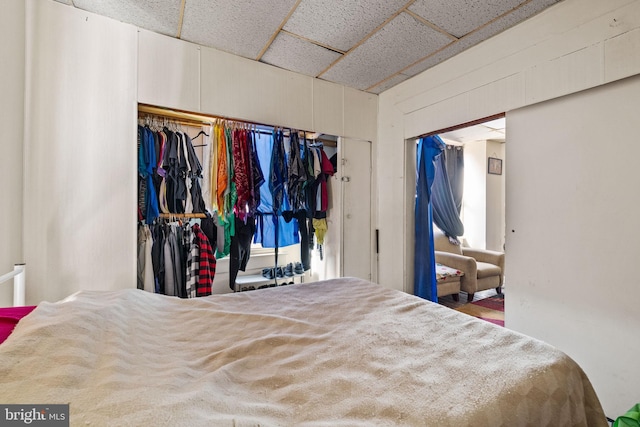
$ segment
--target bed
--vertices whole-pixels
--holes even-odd
[[[0,349],[0,403],[70,404],[70,425],[157,426],[508,426],[608,426],[593,386],[578,365],[565,354],[547,344],[410,295],[358,279],[346,278],[186,300],[134,290],[112,291],[82,291],[56,303],[42,303],[20,321]]]

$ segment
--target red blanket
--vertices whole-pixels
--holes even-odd
[[[30,313],[34,310],[36,306],[22,306],[18,307],[0,308],[0,343],[4,342],[9,336],[20,319],[24,317]]]

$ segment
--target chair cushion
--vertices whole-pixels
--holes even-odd
[[[499,276],[501,275],[501,271],[500,267],[492,264],[481,262],[477,262],[477,278],[479,279],[488,277]]]
[[[453,280],[464,275],[464,272],[438,263],[436,263],[436,278],[438,282],[449,280]]]

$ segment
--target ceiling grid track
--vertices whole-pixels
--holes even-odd
[[[279,33],[284,27],[291,16],[295,11],[301,2],[301,0],[297,0],[296,2],[287,15],[283,20],[277,30],[273,34],[267,43],[258,55],[255,61],[260,61],[260,60],[267,50],[271,45]]]
[[[371,91],[376,87],[403,73],[405,71],[434,56],[453,45],[461,42],[495,22],[501,19],[532,2],[534,0],[527,0],[516,7],[509,10],[480,26],[476,28],[472,31],[459,38],[456,37],[439,28],[423,18],[408,10],[406,12],[418,19],[425,24],[430,26],[435,30],[442,32],[444,34],[448,35],[454,39],[451,43],[446,45],[441,48],[422,58],[405,67],[394,74],[393,74],[365,89],[365,91]]]
[[[376,87],[397,76],[401,74],[405,71],[415,66],[429,58],[437,54],[453,45],[461,39],[457,39],[439,49],[424,57],[419,59],[413,63],[405,67],[394,74],[391,75],[369,87],[364,90],[369,91]]]
[[[449,33],[443,29],[417,14],[406,8],[405,12],[413,17],[422,23],[450,38],[454,41],[457,41],[459,38]]]
[[[178,24],[178,29],[177,33],[176,38],[180,39],[181,37],[183,23],[186,0],[181,0],[181,4],[180,9]]]
[[[374,94],[379,94],[529,19],[564,0],[373,0],[362,1],[326,0],[265,0],[258,2],[240,2],[234,0],[54,0],[80,10],[93,13],[176,39],[207,47],[300,74]]]
[[[316,77],[320,77],[338,63],[345,58],[348,54],[352,52],[367,41],[367,40],[373,36],[404,11],[412,4],[413,4],[415,0],[411,0],[396,12],[393,14],[357,43],[353,46],[342,56],[329,65],[328,67],[319,73]]]
[[[324,48],[343,55],[347,53],[346,52],[322,43],[316,41],[300,35],[291,32],[281,28],[280,32],[313,44]]]

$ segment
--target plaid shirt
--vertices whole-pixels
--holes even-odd
[[[215,276],[216,266],[216,259],[211,245],[208,239],[198,224],[194,224],[192,228],[194,235],[194,239],[199,249],[198,270],[196,292],[197,297],[211,295],[212,291],[212,284]]]
[[[197,286],[199,270],[199,257],[200,251],[199,246],[193,231],[187,229],[185,233],[185,241],[189,241],[189,252],[187,257],[186,280],[186,293],[188,298],[193,298],[197,296]]]

